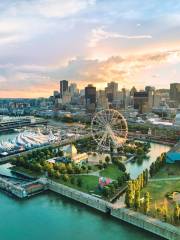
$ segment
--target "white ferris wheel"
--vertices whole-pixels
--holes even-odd
[[[121,147],[125,142],[127,138],[128,132],[128,128],[127,123],[125,119],[122,114],[118,111],[113,109],[106,109],[108,110],[103,110],[95,114],[91,122],[91,131],[93,138],[96,142],[99,148],[104,150],[108,150],[109,151],[111,147],[112,146],[116,148]]]

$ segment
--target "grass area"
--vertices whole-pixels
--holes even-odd
[[[34,173],[36,172],[29,170],[31,169],[26,169],[23,167],[17,166],[19,167],[15,166],[11,168],[11,170],[16,171],[18,173],[23,174],[24,172],[24,174],[29,176],[32,177],[37,178],[42,176],[42,174]]]
[[[104,177],[108,177],[115,180],[116,179],[120,176],[122,176],[123,172],[120,170],[119,169],[116,165],[112,164],[111,164],[107,166],[107,168],[101,171],[100,170],[100,175]]]
[[[144,195],[142,194],[148,191],[150,194],[151,199],[150,206],[150,215],[152,215],[154,217],[159,218],[162,220],[163,220],[162,215],[157,214],[157,212],[155,209],[155,204],[156,206],[156,207],[162,209],[163,205],[167,206],[167,211],[169,218],[169,222],[170,220],[170,216],[174,215],[173,214],[175,203],[172,199],[167,198],[166,195],[168,193],[172,193],[178,191],[180,191],[180,181],[170,180],[165,181],[163,180],[158,180],[160,181],[149,182],[147,186],[142,190],[141,195],[142,196]]]
[[[178,163],[168,164],[167,164],[161,169],[159,171],[153,178],[162,178],[175,177],[179,177],[180,175],[180,163],[176,162]]]
[[[74,176],[75,180],[75,183],[73,184],[69,181],[66,182],[61,179],[52,179],[55,180],[57,182],[58,182],[65,185],[76,189],[87,193],[91,192],[91,191],[98,194],[99,193],[98,188],[98,178],[97,176],[87,175],[81,175],[79,176]],[[82,181],[82,185],[80,186],[77,185],[77,180],[79,177]]]
[[[146,192],[146,191],[150,192],[151,198],[152,196],[152,201],[156,201],[158,203],[163,203],[163,202],[166,197],[165,195],[169,192],[169,193],[175,191],[180,191],[180,181],[170,180],[165,181],[161,180],[158,181],[150,182],[149,182],[147,186],[142,190],[142,192]]]

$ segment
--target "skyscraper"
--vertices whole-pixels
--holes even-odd
[[[142,113],[147,112],[148,104],[148,92],[144,91],[140,91],[138,92],[134,92],[134,108],[138,110],[138,112],[142,114]]]
[[[78,94],[77,84],[75,83],[71,83],[69,87],[69,91],[72,97],[73,97],[73,96]]]
[[[98,108],[103,109],[108,109],[109,107],[108,99],[107,98],[104,90],[100,90],[98,95],[97,102]]]
[[[96,106],[96,87],[95,87],[92,85],[87,85],[89,86],[85,87],[85,95],[86,111],[90,113],[91,113],[95,112]]]
[[[114,82],[110,82],[109,84],[108,82],[108,85],[105,89],[106,95],[108,99],[108,101],[112,103],[116,96],[118,91],[118,83]]]
[[[60,91],[61,99],[63,97],[64,93],[68,91],[68,81],[66,80],[61,80],[60,83]]]
[[[174,101],[178,104],[180,104],[180,83],[173,83],[171,84],[170,85],[170,99]]]

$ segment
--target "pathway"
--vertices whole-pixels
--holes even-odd
[[[153,179],[149,179],[149,182],[164,181],[173,181],[180,180],[180,177],[168,177],[170,178],[166,177],[168,178],[159,178]]]

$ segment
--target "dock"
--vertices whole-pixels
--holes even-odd
[[[21,199],[26,198],[28,198],[34,195],[42,192],[46,190],[46,184],[43,184],[39,179],[37,180],[27,180],[25,179],[2,175],[1,173],[0,178],[0,189],[4,191],[5,191],[13,196],[17,197]]]

